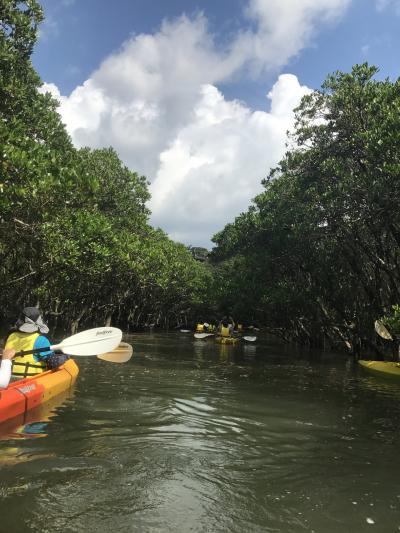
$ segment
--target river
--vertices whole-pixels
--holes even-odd
[[[344,354],[303,351],[267,338],[259,338],[256,343],[233,346],[218,346],[211,340],[196,341],[191,334],[167,333],[146,333],[126,338],[134,347],[134,354],[129,363],[118,365],[91,358],[79,358],[80,373],[73,393],[56,405],[46,418],[4,435],[0,443],[0,532],[86,532],[90,533],[167,532],[199,533],[236,532],[328,533],[376,531],[380,533],[400,531],[400,383],[385,381],[367,373]]]

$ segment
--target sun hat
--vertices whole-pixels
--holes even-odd
[[[39,310],[35,307],[27,307],[22,310],[21,317],[17,320],[16,327],[19,331],[29,333],[39,332],[45,334],[49,332],[48,326],[44,323]]]

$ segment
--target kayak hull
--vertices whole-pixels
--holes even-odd
[[[79,368],[73,359],[69,359],[57,369],[44,372],[31,377],[16,381],[11,383],[7,389],[0,391],[0,424],[6,421],[20,416],[61,394],[71,388],[75,381],[79,372]]]
[[[379,375],[389,377],[394,377],[400,379],[400,363],[384,361],[377,361],[359,360],[358,363],[364,368]]]
[[[222,344],[236,344],[239,340],[238,338],[232,337],[216,337],[216,342]]]

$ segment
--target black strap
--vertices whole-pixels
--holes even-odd
[[[31,373],[29,373],[29,368],[39,368],[45,370],[47,368],[42,365],[30,363],[29,362],[23,363],[17,361],[13,361],[12,371],[12,375],[15,376],[21,376],[25,377],[31,375],[35,375],[36,373],[37,372]],[[20,366],[24,367],[25,370],[22,372],[14,371],[14,366]]]

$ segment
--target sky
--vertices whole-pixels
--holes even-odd
[[[288,133],[293,127],[293,111],[303,95],[319,88],[328,74],[337,70],[350,71],[354,64],[366,61],[379,67],[379,77],[395,80],[399,77],[400,27],[400,0],[113,0],[41,0],[46,19],[42,25],[32,61],[43,81],[42,91],[48,91],[60,101],[59,112],[75,145],[96,148],[112,146],[129,169],[147,177],[152,198],[149,204],[152,225],[162,228],[173,239],[189,245],[212,248],[211,237],[248,208],[253,198],[262,191],[261,181],[285,154]]]

